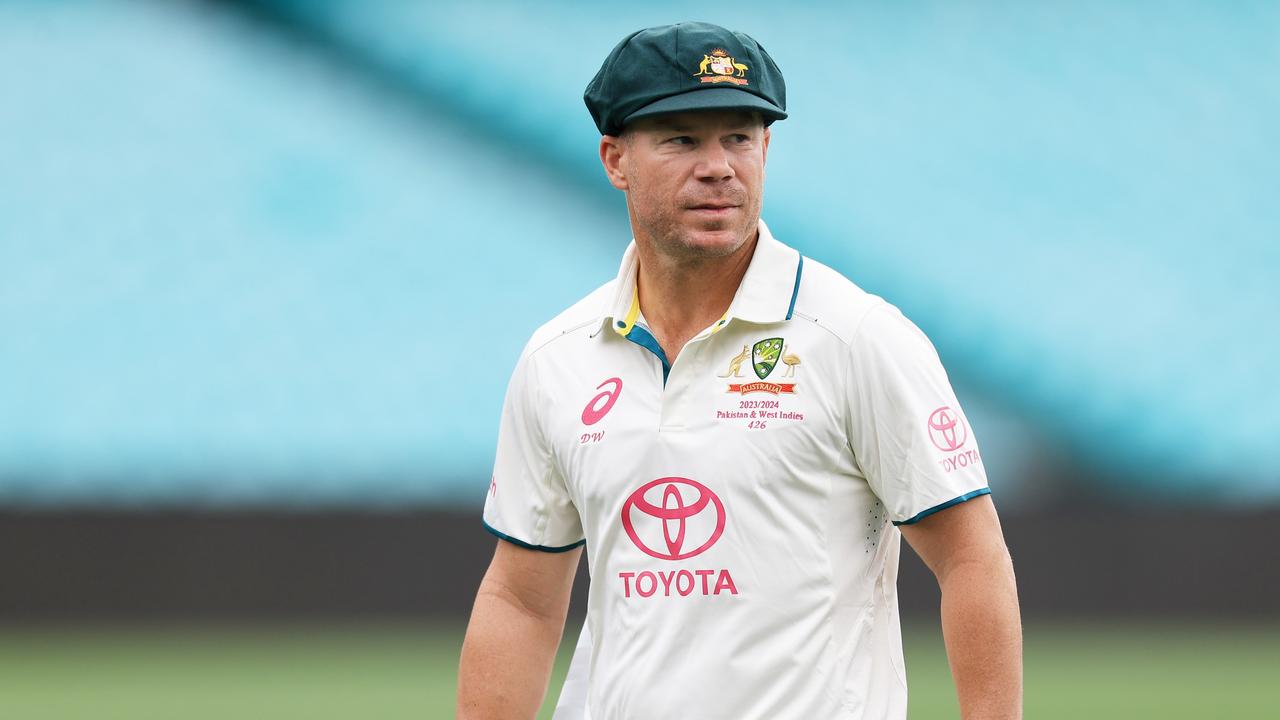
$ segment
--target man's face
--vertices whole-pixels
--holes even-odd
[[[655,251],[681,261],[730,255],[742,247],[756,232],[761,206],[769,132],[755,113],[735,112],[690,112],[637,120],[628,127],[621,138],[602,138],[601,156],[613,185],[627,192],[628,206],[638,241],[650,241]]]

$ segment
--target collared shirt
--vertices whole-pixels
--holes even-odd
[[[763,223],[750,265],[726,314],[687,343],[669,363],[638,310],[636,247],[628,247],[618,276],[533,334],[512,376],[502,417],[494,476],[484,511],[486,528],[517,545],[555,552],[586,544],[591,580],[585,636],[559,717],[614,718],[905,718],[906,690],[895,595],[900,533],[895,527],[988,492],[978,448],[931,343],[896,308],[773,238]]]

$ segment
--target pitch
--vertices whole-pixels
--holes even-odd
[[[389,719],[451,718],[461,626],[429,625],[335,627],[280,625],[228,628],[49,630],[0,629],[0,717],[18,720],[142,720],[255,718],[323,720],[374,717]],[[1274,679],[1280,676],[1280,622],[1241,625],[1115,624],[1044,625],[1032,622],[1026,625],[1026,716],[1043,720],[1203,719],[1207,717],[1272,718],[1280,699]],[[940,637],[935,629],[905,620],[911,720],[958,717]],[[566,669],[571,641],[561,656],[552,684],[557,687]],[[539,717],[549,718],[555,692]]]

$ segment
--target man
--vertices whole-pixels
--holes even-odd
[[[587,624],[558,718],[902,719],[907,709],[895,587],[900,531],[939,578],[947,649],[964,718],[1020,718],[1021,636],[1012,568],[972,435],[931,344],[897,309],[774,239],[759,218],[771,122],[786,118],[783,77],[767,53],[749,36],[698,22],[636,32],[617,45],[587,89],[585,100],[602,134],[599,154],[609,182],[625,193],[634,237],[616,278],[534,333],[513,373],[502,418],[495,471],[484,513],[485,525],[501,539],[478,594],[462,653],[457,707],[461,718],[531,718],[541,703],[562,630],[575,569],[585,542],[591,579]]]

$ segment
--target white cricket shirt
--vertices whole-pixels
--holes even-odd
[[[754,256],[726,316],[691,340],[670,365],[638,312],[635,245],[628,248],[618,276],[534,333],[511,378],[501,421],[495,469],[484,512],[485,525],[497,536],[520,545],[556,553],[586,543],[591,579],[587,623],[585,697],[567,698],[568,712],[592,719],[877,719],[906,717],[906,685],[896,602],[899,532],[895,527],[988,492],[978,448],[931,343],[896,308],[773,238],[762,221]]]

